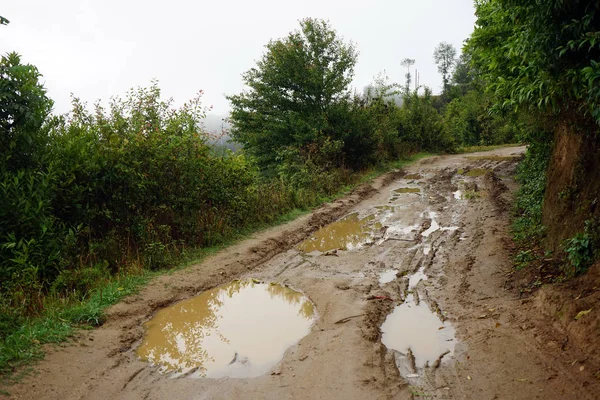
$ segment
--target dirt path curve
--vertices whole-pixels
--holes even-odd
[[[109,309],[107,324],[94,331],[79,333],[70,346],[48,348],[47,358],[36,366],[36,373],[11,388],[12,398],[25,399],[408,399],[420,397],[443,399],[594,399],[592,388],[583,386],[577,376],[554,358],[561,349],[549,348],[535,336],[533,309],[513,291],[504,289],[507,271],[511,268],[508,252],[508,204],[516,187],[513,178],[517,159],[525,148],[507,148],[485,153],[427,158],[403,172],[391,173],[359,188],[349,195],[291,223],[262,232],[186,270],[157,278],[138,294]],[[250,278],[283,283],[304,292],[315,304],[318,316],[309,334],[286,352],[282,360],[266,375],[248,379],[171,378],[138,359],[135,350],[144,334],[142,324],[159,309],[236,278]],[[320,228],[352,212],[369,223],[370,230],[348,250],[304,253],[296,245]],[[390,313],[401,308],[424,311],[425,319],[439,318],[439,332],[432,332],[424,320],[407,318],[398,321],[403,332],[415,332],[411,351],[387,349],[383,342],[399,335],[390,334],[385,340],[380,328]],[[438,344],[452,352],[422,361],[435,347],[433,341],[442,333],[451,335]]]

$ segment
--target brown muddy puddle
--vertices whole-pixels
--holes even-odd
[[[491,171],[488,169],[479,169],[475,168],[477,169],[472,169],[465,173],[465,176],[474,177],[480,177]]]
[[[357,248],[373,239],[378,230],[382,229],[382,224],[378,222],[376,215],[369,215],[361,219],[358,213],[353,213],[333,223],[321,228],[298,246],[299,250],[308,253],[314,251],[326,252],[332,250],[352,250]],[[385,207],[378,210],[378,214],[393,212],[393,207]]]
[[[278,284],[259,283],[255,281],[235,281],[205,292],[195,297],[158,311],[154,317],[144,324],[146,334],[136,353],[141,359],[159,367],[162,372],[174,373],[174,376],[184,376],[218,378],[224,377],[245,378],[260,376],[266,373],[283,358],[285,351],[309,333],[316,315],[313,303],[304,294]]]
[[[419,370],[427,365],[432,366],[436,361],[453,355],[455,344],[455,330],[450,323],[442,321],[438,315],[429,308],[425,301],[417,302],[412,292],[407,297],[403,304],[396,307],[381,326],[382,336],[382,343],[389,349],[395,350],[401,354],[404,360],[399,366],[402,375],[409,378],[418,377],[417,371],[410,367],[413,363],[407,357],[414,357],[414,366]],[[414,274],[409,277],[409,291],[415,290],[418,283],[423,280],[428,280],[422,268]]]

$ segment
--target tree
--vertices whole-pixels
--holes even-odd
[[[504,100],[503,105],[514,108],[521,106],[537,108],[545,112],[561,112],[568,108],[577,114],[583,110],[600,122],[600,15],[597,11],[600,7],[600,0],[574,0],[566,2],[562,0],[535,1],[531,0],[488,0],[476,2],[477,25],[466,45],[473,55],[473,62],[498,97]]]
[[[452,69],[456,62],[456,50],[453,45],[445,42],[441,42],[434,51],[434,60],[438,67],[438,72],[442,74],[443,80],[443,88],[445,94],[448,88],[449,78],[451,74]]]
[[[406,95],[410,94],[411,78],[412,78],[410,70],[411,66],[415,64],[415,59],[405,58],[401,63],[402,66],[407,68],[407,74],[405,75],[406,79],[406,83],[405,90]]]
[[[45,134],[39,130],[51,111],[54,102],[47,97],[45,88],[39,81],[41,75],[35,66],[22,64],[19,54],[10,53],[0,59],[0,168],[8,167],[14,170],[24,167],[30,167],[35,157],[44,146]]]
[[[350,95],[349,88],[357,58],[357,53],[353,44],[344,42],[330,26],[328,22],[316,19],[308,18],[300,21],[300,30],[292,32],[285,38],[269,42],[266,46],[266,51],[255,67],[243,74],[243,81],[249,88],[240,94],[227,97],[231,104],[232,137],[243,145],[246,150],[255,155],[263,167],[275,163],[278,152],[288,147],[299,148],[308,144],[320,142],[327,131],[334,135],[337,129],[332,129],[329,117],[335,105],[348,100]]]
[[[7,25],[11,22],[9,20],[1,16],[0,17],[0,25]]]

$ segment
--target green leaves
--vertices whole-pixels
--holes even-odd
[[[290,146],[298,148],[319,141],[327,130],[333,132],[329,116],[333,106],[349,98],[348,87],[352,79],[357,56],[354,46],[343,42],[326,21],[308,18],[300,21],[300,30],[292,32],[285,38],[269,42],[266,46],[266,51],[255,67],[244,73],[243,79],[249,90],[237,95],[228,96],[232,106],[231,119],[234,125],[232,136],[238,141],[244,144],[245,149],[255,155],[263,166],[267,166],[275,162],[275,156],[280,149]]]
[[[467,45],[468,50],[473,56],[473,62],[483,73],[484,79],[490,83],[490,88],[500,99],[508,99],[504,104],[530,107],[551,113],[561,112],[569,109],[579,112],[580,105],[584,105],[584,114],[590,112],[598,121],[600,93],[595,82],[598,72],[596,61],[600,56],[600,40],[597,32],[600,28],[600,19],[595,11],[600,7],[600,1],[577,0],[566,2],[558,0],[546,1],[489,0],[476,3],[477,26]]]

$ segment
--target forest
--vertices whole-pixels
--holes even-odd
[[[243,148],[237,151],[219,149],[201,124],[208,111],[202,102],[202,92],[179,108],[162,98],[158,81],[105,103],[89,106],[74,96],[69,114],[55,115],[38,69],[13,52],[2,55],[0,71],[0,373],[10,373],[40,354],[39,345],[64,340],[77,327],[103,324],[103,310],[152,277],[267,226],[284,221],[338,196],[357,183],[424,153],[456,153],[478,146],[524,143],[529,147],[519,173],[521,187],[513,212],[513,232],[518,249],[514,261],[523,268],[555,254],[561,278],[582,275],[599,256],[600,230],[597,194],[600,190],[598,124],[600,120],[600,22],[597,15],[598,1],[546,1],[484,0],[476,2],[477,26],[461,51],[443,42],[431,52],[444,81],[443,92],[434,95],[430,88],[416,86],[410,71],[411,59],[398,60],[398,67],[407,66],[406,82],[391,82],[382,73],[365,93],[355,93],[351,85],[359,51],[354,44],[341,38],[329,22],[306,17],[286,37],[270,40],[257,64],[241,77],[248,90],[228,96],[231,106],[231,138]]]

